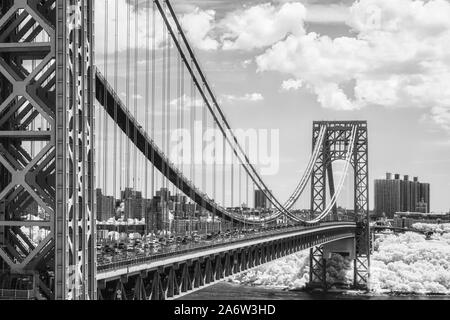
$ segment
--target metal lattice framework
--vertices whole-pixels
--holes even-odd
[[[0,133],[1,191],[0,195],[1,209],[0,219],[1,239],[0,257],[8,264],[1,268],[12,273],[33,275],[35,284],[47,298],[66,299],[87,299],[96,295],[95,264],[95,221],[93,208],[93,93],[92,53],[90,48],[93,39],[92,20],[92,1],[87,0],[69,1],[58,0],[40,1],[17,1],[2,1],[0,25],[0,93],[2,98]],[[24,227],[29,229],[36,227],[47,231],[45,239],[38,244],[32,243],[23,231]],[[40,216],[28,214],[30,207]],[[35,287],[35,295],[39,297],[38,291]],[[40,142],[39,149],[35,143],[30,142]]]
[[[317,246],[310,249],[310,258],[309,279],[309,283],[313,285],[318,285],[326,288],[327,284],[326,277],[326,259],[323,258],[323,246]]]
[[[22,274],[38,272],[40,266],[49,263],[46,259],[54,243],[54,224],[55,192],[54,188],[55,168],[55,93],[54,80],[56,53],[54,44],[55,30],[54,2],[3,1],[2,14],[0,21],[0,55],[1,90],[2,102],[0,107],[1,119],[1,142],[0,146],[1,184],[2,190],[0,194],[1,208],[0,224],[2,231],[0,254],[9,272]],[[20,227],[36,227],[45,228],[48,232],[44,240],[38,244],[32,243]],[[28,207],[40,207],[40,220],[36,221],[26,214]],[[39,141],[41,146],[38,150],[30,150],[27,146],[33,141]],[[38,129],[30,126],[39,116],[44,127]]]
[[[320,131],[323,126],[327,126],[325,138],[322,142],[322,148],[314,167],[312,175],[311,206],[312,215],[318,215],[325,209],[327,197],[327,183],[331,197],[335,196],[335,189],[333,177],[333,162],[347,159],[349,149],[353,147],[351,158],[351,164],[354,174],[354,217],[358,226],[355,238],[356,250],[356,258],[354,262],[354,286],[357,287],[367,288],[369,280],[370,252],[368,246],[370,237],[369,224],[369,220],[368,183],[369,179],[368,172],[368,146],[367,123],[364,121],[344,121],[322,122],[314,122],[313,131],[313,148],[318,143]],[[352,133],[356,127],[356,136],[352,140]],[[312,263],[315,263],[321,259],[315,259]],[[311,265],[312,270],[315,270],[315,266]],[[329,219],[335,219],[332,214]],[[353,140],[354,145],[350,146]],[[336,213],[336,207],[333,212]]]

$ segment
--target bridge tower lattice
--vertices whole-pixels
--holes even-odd
[[[93,106],[94,93],[93,34],[93,0],[42,0],[38,1],[10,0],[1,2],[0,15],[0,236],[1,275],[12,278],[27,275],[33,280],[32,296],[38,297],[42,294],[49,299],[87,299],[96,297],[95,233],[96,229],[94,206],[94,135]],[[32,231],[37,231],[42,238],[36,241]]]
[[[370,234],[369,227],[369,203],[368,144],[367,121],[319,121],[313,123],[313,150],[317,143],[321,128],[326,125],[326,132],[318,159],[312,171],[311,184],[311,212],[314,217],[326,209],[327,191],[327,184],[330,198],[334,195],[335,191],[333,176],[333,161],[346,160],[348,147],[351,141],[352,129],[356,126],[356,137],[351,158],[351,165],[353,169],[354,187],[354,217],[357,227],[355,238],[354,281],[354,288],[367,288],[369,283],[370,250],[369,245]],[[310,282],[322,285],[326,283],[326,272],[322,269],[326,267],[325,260],[318,257],[323,253],[322,248],[311,248]],[[328,220],[335,222],[338,218],[337,209],[335,206]]]

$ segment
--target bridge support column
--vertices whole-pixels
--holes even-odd
[[[357,229],[355,237],[354,287],[367,290],[369,283],[370,254],[369,205],[368,197],[369,193],[368,150],[368,138],[367,123],[362,121],[320,121],[313,124],[313,151],[319,140],[320,132],[325,127],[325,137],[322,143],[317,160],[314,165],[311,178],[311,211],[312,217],[316,217],[325,211],[327,198],[326,191],[327,179],[330,190],[330,198],[335,193],[332,166],[332,162],[340,160],[349,160],[353,168],[354,184],[354,205],[353,216],[339,214],[334,206],[329,220],[354,220],[357,224]],[[348,154],[351,142],[353,143],[352,154]],[[355,131],[354,141],[352,135]]]
[[[348,257],[353,263],[353,282],[352,287],[355,289],[360,289],[364,290],[368,289],[367,284],[368,275],[366,261],[357,254],[357,240],[360,236],[357,235],[355,238],[352,238],[331,242],[319,247],[310,248],[310,279],[309,286],[312,288],[321,288],[326,290],[332,284],[327,282],[327,261],[331,259],[332,254],[339,254],[344,257]]]
[[[310,249],[310,258],[309,281],[309,286],[313,288],[318,287],[325,289],[327,288],[326,277],[326,259],[324,259],[323,250],[323,246],[317,246],[319,247],[314,247]]]
[[[38,275],[39,281],[31,281],[39,285],[41,293],[49,299],[96,299],[96,274],[94,192],[94,127],[93,118],[94,78],[93,55],[91,49],[93,42],[93,0],[43,0],[39,1],[7,0],[0,3],[0,43],[3,50],[0,61],[0,131],[3,138],[0,144],[0,203],[4,209],[0,221],[3,235],[0,240],[0,264],[2,273]],[[38,244],[21,230],[22,226],[29,229],[37,226],[46,236]]]

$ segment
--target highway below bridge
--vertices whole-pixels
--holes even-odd
[[[187,245],[174,252],[146,256],[97,266],[98,299],[113,300],[164,300],[178,298],[264,264],[297,252],[341,240],[355,238],[356,224],[351,222],[334,222],[306,227],[295,227],[256,233],[240,239],[206,245]]]

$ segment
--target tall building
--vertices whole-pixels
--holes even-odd
[[[146,203],[145,208],[145,218],[148,232],[154,232],[156,233],[163,230],[169,230],[170,224],[169,210],[174,210],[179,205],[175,205],[173,199],[184,201],[183,196],[175,196],[171,199],[170,191],[166,188],[161,188],[151,200],[145,199],[143,203]]]
[[[106,221],[110,219],[111,218],[115,217],[116,201],[113,196],[106,196],[102,194],[102,190],[100,189],[96,189],[96,200],[97,216],[97,220],[100,221]]]
[[[261,190],[255,190],[254,195],[255,210],[256,209],[270,209],[271,207],[271,203],[265,195],[263,191]]]
[[[145,216],[144,200],[142,197],[142,192],[133,190],[132,188],[127,188],[121,192],[121,197],[124,203],[125,215],[126,219],[136,219],[140,220]]]
[[[407,174],[401,180],[399,174],[394,175],[396,176],[392,180],[392,174],[388,173],[386,175],[386,179],[375,180],[375,216],[385,216],[389,218],[393,218],[396,212],[415,212],[418,208],[422,211],[430,212],[430,185],[427,183],[420,183],[418,177],[414,177],[412,182]]]
[[[375,215],[380,216],[393,217],[396,212],[401,211],[401,201],[400,199],[401,189],[399,177],[400,176],[396,175],[396,179],[392,179],[392,175],[388,173],[385,180],[375,180]]]

